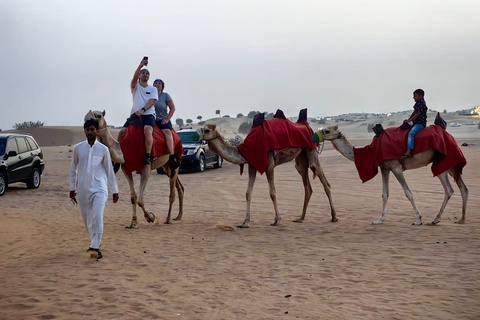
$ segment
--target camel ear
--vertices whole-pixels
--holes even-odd
[[[105,110],[103,110],[102,114],[104,117],[106,113]]]

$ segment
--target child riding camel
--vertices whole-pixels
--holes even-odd
[[[403,121],[405,123],[413,122],[413,126],[410,130],[408,134],[407,143],[407,150],[401,158],[412,158],[411,152],[414,148],[414,138],[417,133],[426,127],[427,113],[428,109],[425,102],[424,97],[424,92],[422,89],[418,89],[413,92],[413,97],[415,104],[413,107],[414,111],[412,113],[409,118]]]

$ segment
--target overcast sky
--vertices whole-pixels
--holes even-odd
[[[91,109],[106,110],[109,124],[120,126],[129,115],[132,102],[129,84],[133,73],[143,56],[149,56],[150,85],[155,78],[162,78],[177,107],[173,122],[177,118],[197,120],[198,116],[208,119],[216,116],[215,110],[232,117],[253,110],[273,112],[279,107],[288,116],[295,116],[301,108],[308,108],[308,116],[324,116],[355,112],[383,113],[411,109],[413,105],[412,92],[418,88],[425,89],[428,108],[452,111],[480,105],[480,0],[340,0],[332,1],[310,0],[233,0],[172,0],[168,1],[152,0],[86,0],[76,1],[54,0],[0,0],[0,98],[0,128],[6,130],[23,121],[41,121],[48,125],[82,125],[84,115]]]

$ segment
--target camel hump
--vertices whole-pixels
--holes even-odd
[[[307,120],[307,108],[300,110],[297,122],[306,122]]]
[[[279,109],[277,109],[276,114],[275,112],[274,118],[279,118],[286,119],[286,118],[283,111]]]
[[[252,126],[253,127],[257,126],[262,125],[265,120],[265,114],[263,113],[259,113],[254,116]]]

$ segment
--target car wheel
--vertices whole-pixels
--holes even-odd
[[[200,154],[199,161],[197,169],[198,172],[203,172],[205,169],[206,159],[205,161],[205,156],[202,154],[201,156]]]
[[[221,168],[223,164],[223,158],[219,156],[218,155],[216,163],[212,166],[215,168]]]
[[[5,173],[0,173],[0,196],[3,196],[5,192],[7,187],[7,183],[6,178],[4,174]]]
[[[31,189],[34,189],[39,187],[41,182],[41,177],[40,170],[37,168],[33,168],[32,175],[28,181],[27,182],[27,187]]]

